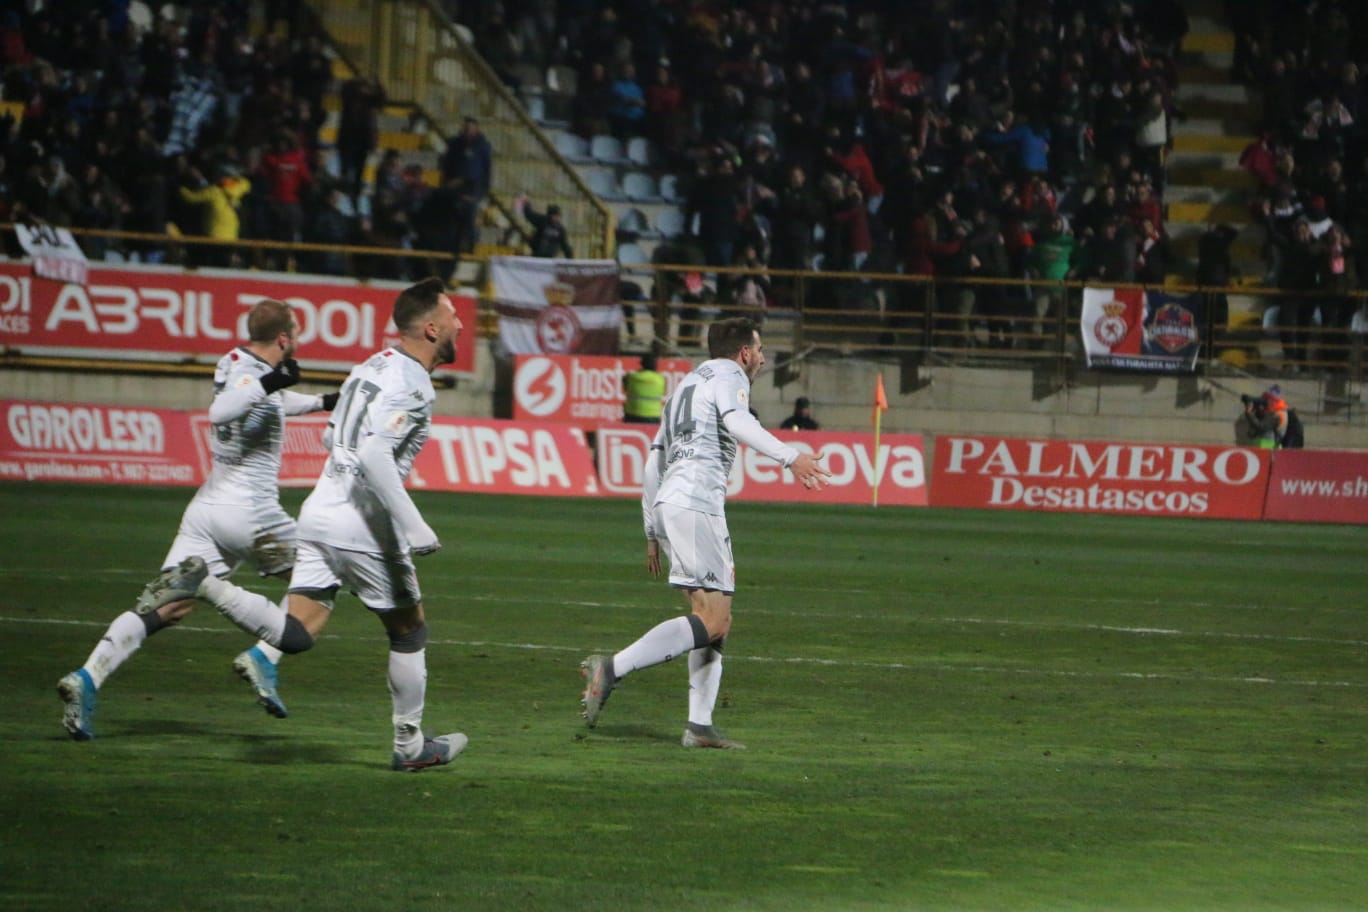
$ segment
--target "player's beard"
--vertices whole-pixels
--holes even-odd
[[[449,364],[454,362],[456,358],[456,341],[454,336],[440,342],[437,347],[437,354],[439,359],[438,364]]]

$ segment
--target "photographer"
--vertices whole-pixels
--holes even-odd
[[[1237,422],[1237,442],[1262,448],[1299,448],[1303,446],[1303,434],[1300,420],[1288,406],[1278,385],[1274,385],[1257,398],[1242,394],[1241,399],[1245,412]]]

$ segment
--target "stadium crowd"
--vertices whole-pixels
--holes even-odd
[[[446,4],[496,71],[516,89],[520,72],[569,66],[580,75],[570,114],[572,130],[649,136],[667,169],[681,175],[687,229],[658,248],[657,257],[750,270],[718,291],[763,302],[789,294],[791,284],[766,278],[766,268],[930,274],[965,278],[1034,277],[1156,282],[1175,269],[1164,229],[1164,158],[1177,108],[1175,55],[1187,21],[1175,0],[1046,0],[995,5],[963,0],[803,0],[732,5],[691,0],[627,0],[606,6],[576,0],[504,0],[488,4]],[[383,87],[358,79],[336,84],[320,36],[300,24],[250,35],[246,0],[152,6],[140,0],[21,6],[0,13],[0,61],[7,112],[0,124],[0,219],[36,218],[58,225],[248,238],[468,250],[449,198],[395,151],[377,150]],[[1265,132],[1243,157],[1264,188],[1257,215],[1268,224],[1269,280],[1287,287],[1356,287],[1368,182],[1362,127],[1365,99],[1357,67],[1367,13],[1342,0],[1313,5],[1263,0],[1228,5],[1239,39],[1234,76],[1264,86]],[[192,263],[249,265],[402,277],[424,269],[397,258],[352,259],[335,253],[304,253],[297,259],[227,248],[93,241],[88,252],[155,261],[182,254]],[[964,330],[975,317],[1033,321],[1064,304],[1049,295],[966,284],[940,299],[944,328]],[[335,144],[320,143],[325,97],[335,90],[341,101]],[[837,307],[862,308],[870,284],[831,285]],[[1324,318],[1347,326],[1347,303]],[[366,161],[379,151],[373,182],[365,179]]]
[[[1351,297],[1368,263],[1368,171],[1368,91],[1363,84],[1359,63],[1368,57],[1368,6],[1343,0],[1314,4],[1262,0],[1247,4],[1230,2],[1229,9],[1237,37],[1233,76],[1262,92],[1260,134],[1242,153],[1240,163],[1255,179],[1254,217],[1264,228],[1265,282],[1285,290],[1318,294],[1279,298],[1277,320],[1288,359],[1298,361],[1315,356],[1322,361],[1341,361],[1350,355],[1349,337],[1361,302]]]

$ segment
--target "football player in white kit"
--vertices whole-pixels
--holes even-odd
[[[581,664],[586,684],[582,697],[586,722],[592,728],[614,687],[629,674],[688,653],[689,713],[681,741],[683,747],[744,748],[713,727],[713,711],[720,686],[723,642],[730,628],[735,576],[731,545],[724,512],[727,481],[740,442],[781,463],[808,489],[821,489],[830,473],[820,464],[821,454],[806,454],[778,440],[761,426],[749,409],[750,388],[765,361],[757,324],[749,318],[728,318],[712,324],[707,335],[710,359],[699,365],[676,387],[667,404],[647,462],[642,500],[648,573],[660,576],[662,550],[669,560],[669,584],[687,593],[691,614],[660,623],[626,648],[612,656],[591,655]]]
[[[295,355],[298,325],[289,304],[264,298],[247,315],[248,342],[222,356],[214,374],[214,398],[210,406],[212,470],[185,510],[178,531],[162,566],[170,569],[192,555],[200,558],[215,577],[225,582],[242,563],[252,564],[261,576],[288,576],[294,563],[296,524],[280,505],[278,485],[285,417],[333,408],[338,394],[306,395],[286,390],[300,380]],[[65,705],[63,725],[75,740],[91,740],[98,691],[109,676],[139,649],[147,637],[185,617],[195,604],[188,599],[154,606],[146,589],[133,609],[115,618],[82,667],[61,678],[57,689]],[[235,658],[232,666],[253,688],[259,702],[273,717],[284,718],[288,713],[278,694],[276,668],[281,652],[261,641]],[[271,605],[279,615],[285,614],[282,605]]]
[[[391,769],[410,772],[447,764],[464,749],[468,739],[461,732],[426,738],[421,727],[425,699],[427,630],[413,556],[433,553],[441,546],[436,535],[422,517],[403,484],[429,433],[435,392],[429,374],[440,364],[453,362],[461,324],[441,279],[431,277],[404,290],[395,301],[393,318],[400,340],[353,369],[345,382],[325,436],[330,455],[316,487],[301,507],[297,558],[289,586],[288,613],[277,611],[261,597],[225,586],[193,555],[152,583],[160,602],[193,596],[209,601],[234,622],[290,654],[310,649],[329,618],[338,589],[345,586],[379,617],[390,641],[388,675],[394,730]]]

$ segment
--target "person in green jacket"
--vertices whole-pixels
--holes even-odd
[[[657,357],[653,354],[646,354],[640,358],[641,368],[625,376],[626,397],[624,405],[624,421],[631,423],[644,423],[659,424],[661,415],[666,386],[666,378],[657,371]]]
[[[1075,249],[1075,238],[1063,216],[1055,215],[1046,227],[1041,230],[1029,252],[1027,261],[1030,278],[1060,281],[1066,278],[1071,268]],[[1033,334],[1037,337],[1058,332],[1058,323],[1067,317],[1067,288],[1056,286],[1032,285],[1036,318],[1033,324]],[[1053,322],[1046,325],[1045,318],[1049,313]]]

